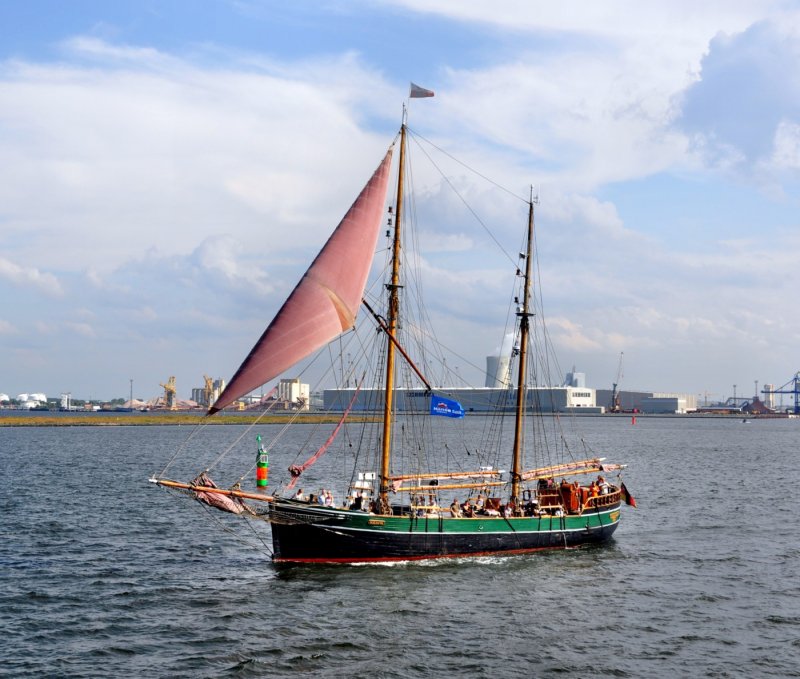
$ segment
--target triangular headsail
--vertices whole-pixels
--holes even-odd
[[[209,412],[213,414],[280,374],[352,326],[356,318],[375,250],[387,192],[392,152],[390,148],[380,165],[298,284],[248,355]]]

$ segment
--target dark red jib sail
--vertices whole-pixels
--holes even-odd
[[[307,271],[210,410],[209,415],[217,412],[239,398],[274,378],[354,325],[374,254],[386,199],[392,152],[390,148],[382,162]]]

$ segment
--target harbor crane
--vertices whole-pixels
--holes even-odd
[[[211,407],[210,406],[214,404],[212,402],[214,390],[213,385],[213,378],[204,375],[203,400],[204,398],[203,405]]]
[[[177,410],[176,397],[176,380],[175,376],[170,376],[166,384],[160,382],[160,386],[164,389],[164,403],[166,408],[170,410]]]
[[[617,413],[621,412],[621,402],[620,395],[618,391],[618,386],[620,383],[623,376],[623,362],[624,352],[620,352],[618,367],[615,381],[613,382],[611,400],[608,412]]]
[[[793,414],[800,414],[800,371],[798,371],[789,381],[777,389],[765,389],[760,392],[766,395],[771,394],[790,394],[794,395],[794,399]]]

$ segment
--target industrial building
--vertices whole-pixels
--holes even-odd
[[[586,375],[573,367],[560,386],[532,388],[527,393],[527,407],[535,411],[561,413],[570,412],[586,414],[599,414],[607,412],[615,399],[620,411],[654,414],[678,414],[694,411],[697,406],[695,395],[637,391],[619,391],[607,389],[594,389],[586,386]],[[512,378],[512,359],[519,350],[513,346],[513,335],[508,335],[494,354],[486,357],[486,369],[485,388],[433,388],[437,395],[457,400],[467,412],[509,412],[515,410],[517,394]],[[353,400],[352,409],[356,411],[379,411],[383,406],[383,388],[362,389],[356,398],[354,388],[326,389],[322,394],[322,408],[331,411],[344,411]],[[396,391],[394,405],[398,411],[426,411],[430,405],[430,395],[418,389],[401,389]]]
[[[586,386],[586,375],[573,367],[560,386],[533,388],[528,390],[527,407],[534,411],[564,413],[600,414],[609,411],[613,399],[618,403],[620,411],[653,414],[679,414],[695,411],[697,404],[695,395],[637,391],[617,391],[609,389],[594,389]],[[485,388],[433,388],[437,395],[457,400],[467,412],[511,412],[516,406],[516,389],[512,384],[512,358],[516,352],[510,335],[495,355],[486,356],[486,371]],[[356,398],[354,388],[326,389],[322,394],[322,407],[326,410],[345,410],[354,398],[352,409],[356,411],[379,411],[383,406],[383,388],[362,389]],[[395,406],[398,411],[424,411],[429,408],[430,395],[418,389],[399,389],[395,395]]]
[[[204,387],[200,388],[193,388],[191,394],[191,400],[202,406],[208,407],[212,406],[226,386],[225,380],[220,378],[215,380],[207,376],[204,376]]]
[[[655,393],[643,399],[641,411],[644,413],[657,414],[683,414],[697,410],[696,396],[685,394]]]
[[[527,407],[533,410],[545,412],[563,412],[602,413],[603,409],[595,405],[595,390],[587,388],[565,387],[529,389],[527,395]],[[435,394],[458,401],[466,412],[512,412],[516,406],[516,388],[485,388],[448,388],[434,389]],[[430,406],[430,395],[420,389],[400,389],[395,392],[394,403],[398,411],[427,411]],[[326,389],[323,393],[323,406],[325,410],[345,410],[354,398],[356,389],[348,389]],[[351,406],[353,411],[377,411],[383,407],[383,389],[362,389]]]
[[[528,406],[531,410],[546,412],[596,414],[606,413],[612,390],[567,386],[537,388],[528,390]],[[696,411],[697,404],[695,395],[652,392],[633,392],[619,391],[622,412],[636,412],[646,414],[681,414]],[[434,389],[435,394],[457,400],[467,412],[494,412],[513,411],[516,404],[516,388],[488,388],[448,388]],[[423,411],[429,407],[428,394],[418,389],[400,389],[395,392],[395,406],[398,411]],[[355,394],[355,388],[343,389],[327,389],[323,391],[322,406],[324,410],[345,410]],[[376,411],[383,407],[383,389],[362,389],[352,406],[353,411]]]
[[[678,414],[692,412],[697,409],[697,397],[692,394],[683,394],[641,391],[617,391],[616,395],[622,412],[638,412],[650,414]],[[612,389],[596,389],[597,404],[604,407],[608,410],[614,397]]]
[[[285,404],[285,407],[291,409],[308,410],[310,406],[310,385],[301,382],[299,378],[293,378],[291,379],[281,379],[278,385],[277,390],[276,400]]]

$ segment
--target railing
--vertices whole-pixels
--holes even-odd
[[[621,500],[621,491],[618,489],[614,489],[605,494],[601,494],[590,498],[584,503],[583,509],[603,507],[613,505]]]

